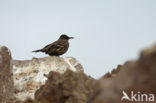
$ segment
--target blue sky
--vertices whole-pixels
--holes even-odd
[[[0,0],[0,45],[5,45],[11,49],[12,53],[12,57],[15,59],[22,59],[20,60],[30,59],[33,57],[43,57],[47,55],[41,53],[35,54],[31,52],[32,50],[39,49],[52,42],[58,39],[59,36],[63,33],[76,38],[70,41],[70,47],[67,53],[61,57],[73,56],[78,59],[83,66],[86,73],[96,78],[98,78],[114,68],[119,64],[123,64],[125,61],[130,60],[137,59],[140,50],[143,48],[156,43],[156,0],[76,0],[78,1],[70,0]]]

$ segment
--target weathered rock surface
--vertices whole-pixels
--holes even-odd
[[[87,100],[90,94],[92,94],[93,88],[93,87],[95,80],[92,78],[88,76],[82,72],[74,72],[70,70],[68,70],[63,74],[59,74],[61,73],[51,71],[49,74],[48,79],[48,80],[45,85],[40,88],[35,94],[35,102],[38,103],[86,103]]]
[[[15,60],[11,61],[11,55],[9,51],[6,47],[0,47],[0,103],[156,103],[156,79],[155,81],[156,75],[156,46],[149,48],[142,51],[138,60],[134,61],[129,61],[122,65],[118,65],[117,69],[113,69],[112,72],[105,75],[98,81],[87,75],[83,72],[83,68],[79,62],[75,59],[71,57],[65,58],[56,57],[34,58],[31,60],[27,60],[23,61]],[[128,95],[130,100],[124,99],[121,101],[123,95],[123,91]],[[132,102],[131,95],[132,90],[136,95]],[[143,101],[137,101],[142,99],[141,94],[146,94],[147,96],[143,98]],[[150,98],[150,100],[154,101],[149,101],[149,100],[150,94],[154,95],[154,98]]]
[[[74,58],[70,57],[64,58],[58,57],[52,56],[54,57],[37,58],[33,58],[32,60],[21,61],[17,60],[13,60],[13,67],[14,75],[15,93],[15,97],[18,99],[23,101],[24,100],[29,97],[33,99],[34,98],[34,94],[37,89],[40,88],[41,85],[45,84],[45,82],[47,79],[47,77],[46,77],[49,73],[50,71],[54,71],[59,73],[62,74],[68,69],[69,69],[76,72],[83,72],[83,68],[79,62]]]
[[[149,101],[149,97],[151,97],[150,100],[154,100],[151,98],[153,97],[148,95],[152,94],[156,98],[156,79],[155,81],[156,75],[156,46],[149,48],[144,50],[141,52],[140,57],[137,61],[132,61],[126,62],[123,66],[119,66],[116,70],[113,70],[118,72],[112,72],[111,74],[109,73],[101,78],[96,84],[95,86],[95,90],[93,94],[88,101],[88,103],[152,103],[156,103],[156,99],[155,101]],[[121,101],[121,99],[123,95],[123,90],[129,96],[130,100],[130,101],[125,99]],[[149,96],[147,96],[147,102],[145,96],[143,97],[143,101],[140,101],[138,102],[139,99],[138,98],[142,99],[141,94],[145,94]],[[131,93],[132,91],[138,96],[135,96],[136,99],[132,101],[132,97]],[[140,94],[140,98],[139,96]]]
[[[14,91],[13,78],[13,74],[11,62],[11,55],[9,49],[4,46],[0,46],[0,103],[12,103],[12,101],[14,98]]]

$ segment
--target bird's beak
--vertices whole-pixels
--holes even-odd
[[[74,39],[74,37],[69,37],[69,39]]]

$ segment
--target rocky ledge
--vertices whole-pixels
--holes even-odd
[[[71,70],[75,72],[83,72],[83,68],[81,64],[74,58],[70,57],[64,58],[58,57],[53,56],[53,57],[35,58],[34,58],[31,60],[22,61],[18,60],[12,60],[13,69],[14,75],[13,74],[14,79],[15,97],[21,100],[23,100],[29,97],[30,98],[34,99],[34,95],[35,91],[41,87],[45,82],[47,80],[47,76],[51,70],[52,71],[58,72],[61,74],[63,74],[67,69]]]
[[[113,69],[111,73],[106,74],[98,80],[95,79],[87,75],[83,72],[83,67],[76,59],[72,57],[68,57],[64,58],[58,57],[33,58],[32,60],[27,60],[23,61],[17,60],[11,60],[11,54],[7,48],[1,45],[0,50],[0,103],[132,103],[156,103],[156,98],[155,100],[156,92],[156,80],[155,82],[156,74],[156,46],[144,49],[140,54],[138,60],[126,62],[124,65],[120,65],[115,69]]]

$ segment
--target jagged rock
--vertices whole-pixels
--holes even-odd
[[[41,87],[40,86],[44,84],[47,79],[47,75],[48,75],[50,71],[54,71],[58,72],[62,74],[63,73],[68,69],[72,70],[73,71],[79,72],[83,72],[83,68],[81,65],[75,58],[69,57],[64,58],[52,56],[53,57],[35,58],[31,59],[33,60],[24,60],[26,61],[14,60],[12,62],[13,64],[15,88],[15,97],[18,99],[23,101],[24,100],[28,97],[32,98],[32,99],[34,98],[34,94],[37,89]]]
[[[156,80],[155,82],[156,74],[156,46],[146,49],[142,51],[138,60],[126,62],[124,65],[120,65],[110,73],[108,73],[99,80],[98,81],[83,73],[83,69],[81,65],[77,60],[71,57],[65,58],[56,57],[34,58],[31,60],[22,61],[16,60],[11,61],[11,55],[9,51],[6,47],[0,47],[0,103],[87,103],[127,103],[131,102],[134,103],[138,103],[138,101],[131,101],[131,91],[138,95],[145,94],[153,94],[156,98]],[[123,91],[128,95],[130,100],[125,99],[121,101],[123,95]],[[156,99],[154,102],[148,101],[141,101],[140,103],[144,102],[145,103],[156,103]],[[35,92],[35,98],[33,97]],[[140,96],[137,96],[137,100]]]
[[[86,75],[82,72],[74,72],[70,70],[68,70],[63,74],[61,74],[57,72],[53,72],[53,71],[49,73],[48,80],[45,85],[40,88],[40,89],[36,91],[35,96],[35,103],[86,103],[87,100],[89,96],[92,92],[93,91],[93,87],[95,80],[96,79],[90,78],[92,77]]]
[[[107,79],[105,78],[115,77],[116,76],[119,71],[120,73],[121,68],[122,70],[122,65],[118,65],[117,68],[118,69],[113,69],[111,73],[109,72],[105,74],[105,75],[100,78],[102,79]]]
[[[153,94],[155,98],[156,96],[156,79],[155,81],[156,75],[156,46],[154,46],[154,47],[146,49],[141,52],[140,58],[136,61],[131,61],[127,62],[122,66],[118,67],[117,70],[119,72],[115,72],[115,75],[116,76],[112,76],[114,73],[113,71],[112,74],[108,74],[104,76],[95,84],[95,88],[93,94],[88,101],[88,103],[139,103],[133,99],[133,102],[131,95],[132,91],[137,95],[137,99],[138,100],[139,96],[138,95],[145,94],[147,94],[149,99],[149,94]],[[125,99],[121,101],[121,99],[123,95],[123,91],[129,96],[130,100],[130,101]],[[143,100],[144,101],[139,102],[140,103],[151,103],[151,101],[145,101],[145,96]]]
[[[0,46],[0,103],[12,103],[12,102],[14,98],[14,94],[13,96],[14,92],[13,77],[13,72],[11,62],[11,56],[10,52],[8,48],[4,46]]]

